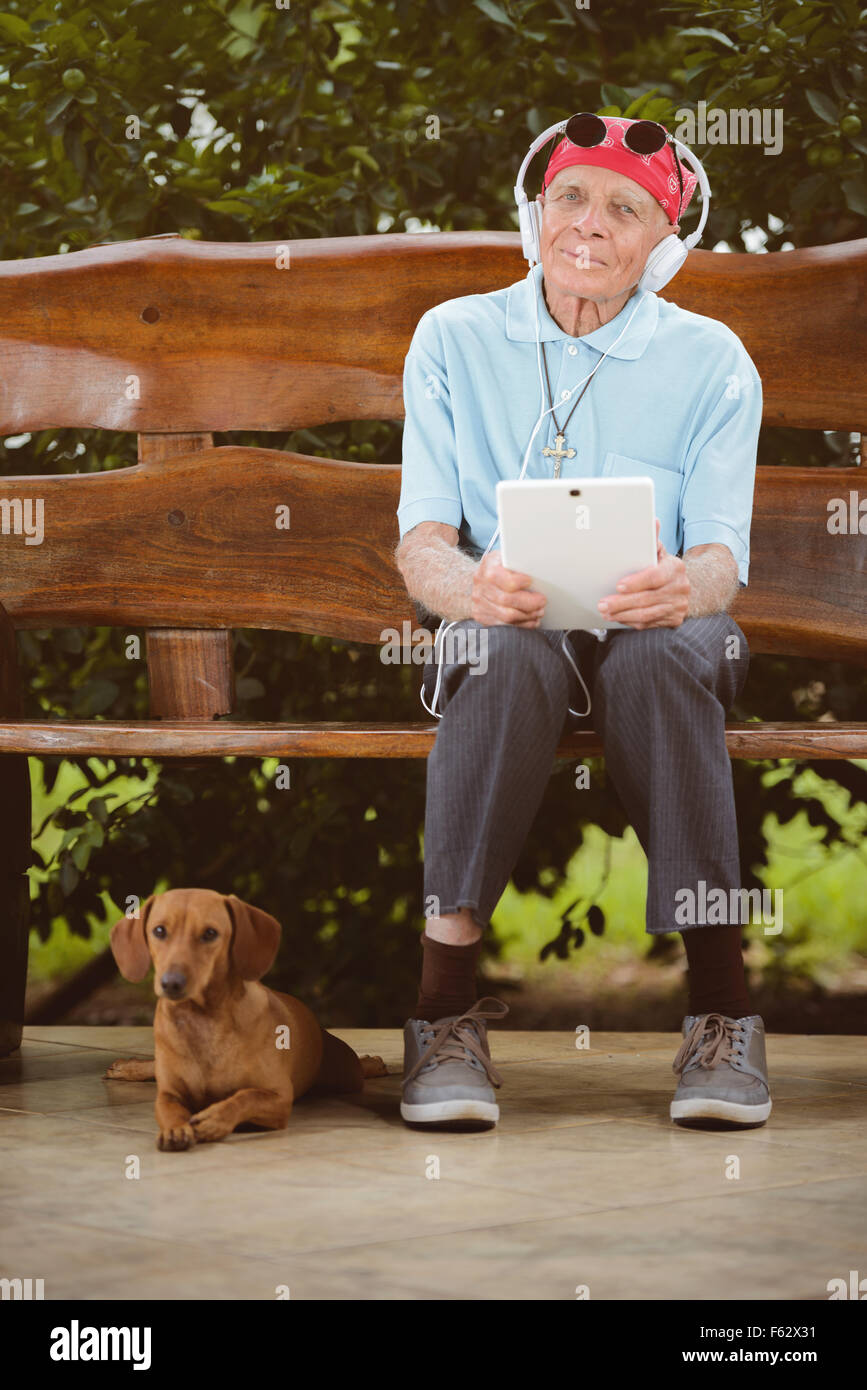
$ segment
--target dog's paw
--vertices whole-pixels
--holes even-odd
[[[162,1151],[182,1151],[194,1147],[197,1141],[195,1133],[190,1123],[168,1129],[161,1130],[157,1139],[157,1148]]]
[[[218,1141],[232,1132],[233,1126],[228,1123],[217,1104],[209,1107],[191,1116],[190,1123],[194,1130],[197,1142],[207,1142]]]
[[[380,1056],[365,1055],[358,1058],[361,1064],[363,1077],[367,1078],[388,1075],[387,1068]]]
[[[111,1064],[103,1075],[103,1079],[120,1079],[128,1081],[143,1081],[155,1079],[154,1064],[154,1059],[145,1060],[133,1059],[128,1060],[118,1059]]]

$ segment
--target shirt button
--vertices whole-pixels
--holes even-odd
[[[578,349],[574,344],[570,344],[567,349],[570,356],[574,356],[577,355]]]
[[[561,393],[561,399],[564,400],[568,399],[570,395],[570,391],[565,389]]]

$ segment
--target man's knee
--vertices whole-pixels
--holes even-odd
[[[699,618],[688,618],[677,627],[655,627],[643,629],[616,630],[609,637],[610,648],[603,656],[599,676],[606,682],[617,681],[623,686],[643,689],[657,684],[667,685],[685,674],[720,692],[725,699],[733,699],[743,685],[749,660],[749,651],[745,636],[736,622],[726,612]]]

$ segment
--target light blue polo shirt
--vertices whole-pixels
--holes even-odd
[[[401,538],[422,520],[453,524],[463,541],[484,551],[497,526],[495,485],[501,479],[517,478],[537,416],[551,402],[540,394],[531,283],[537,291],[541,342],[545,344],[556,418],[562,428],[579,393],[564,401],[561,395],[589,374],[635,310],[631,325],[594,376],[566,429],[566,447],[576,448],[576,457],[561,460],[561,477],[648,475],[652,478],[662,543],[672,555],[712,541],[727,544],[737,562],[740,584],[748,583],[750,527],[758,440],[762,414],[762,387],[756,367],[736,334],[718,320],[688,311],[647,291],[634,294],[615,318],[590,334],[572,338],[550,317],[541,290],[542,265],[535,266],[530,277],[490,293],[457,297],[429,309],[418,322],[405,361],[403,383],[405,409],[401,494],[397,513]],[[552,477],[554,460],[542,456],[542,448],[555,445],[556,428],[549,413],[536,435],[524,478]]]

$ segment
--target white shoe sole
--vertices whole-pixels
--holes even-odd
[[[696,1097],[671,1102],[670,1115],[673,1120],[706,1118],[727,1120],[736,1123],[760,1123],[768,1118],[772,1109],[772,1100],[762,1105],[750,1105],[710,1098],[700,1098]]]
[[[499,1108],[496,1103],[467,1099],[453,1099],[444,1101],[419,1104],[409,1104],[401,1101],[400,1112],[404,1120],[413,1123],[433,1123],[443,1121],[468,1119],[495,1122],[499,1119]]]

